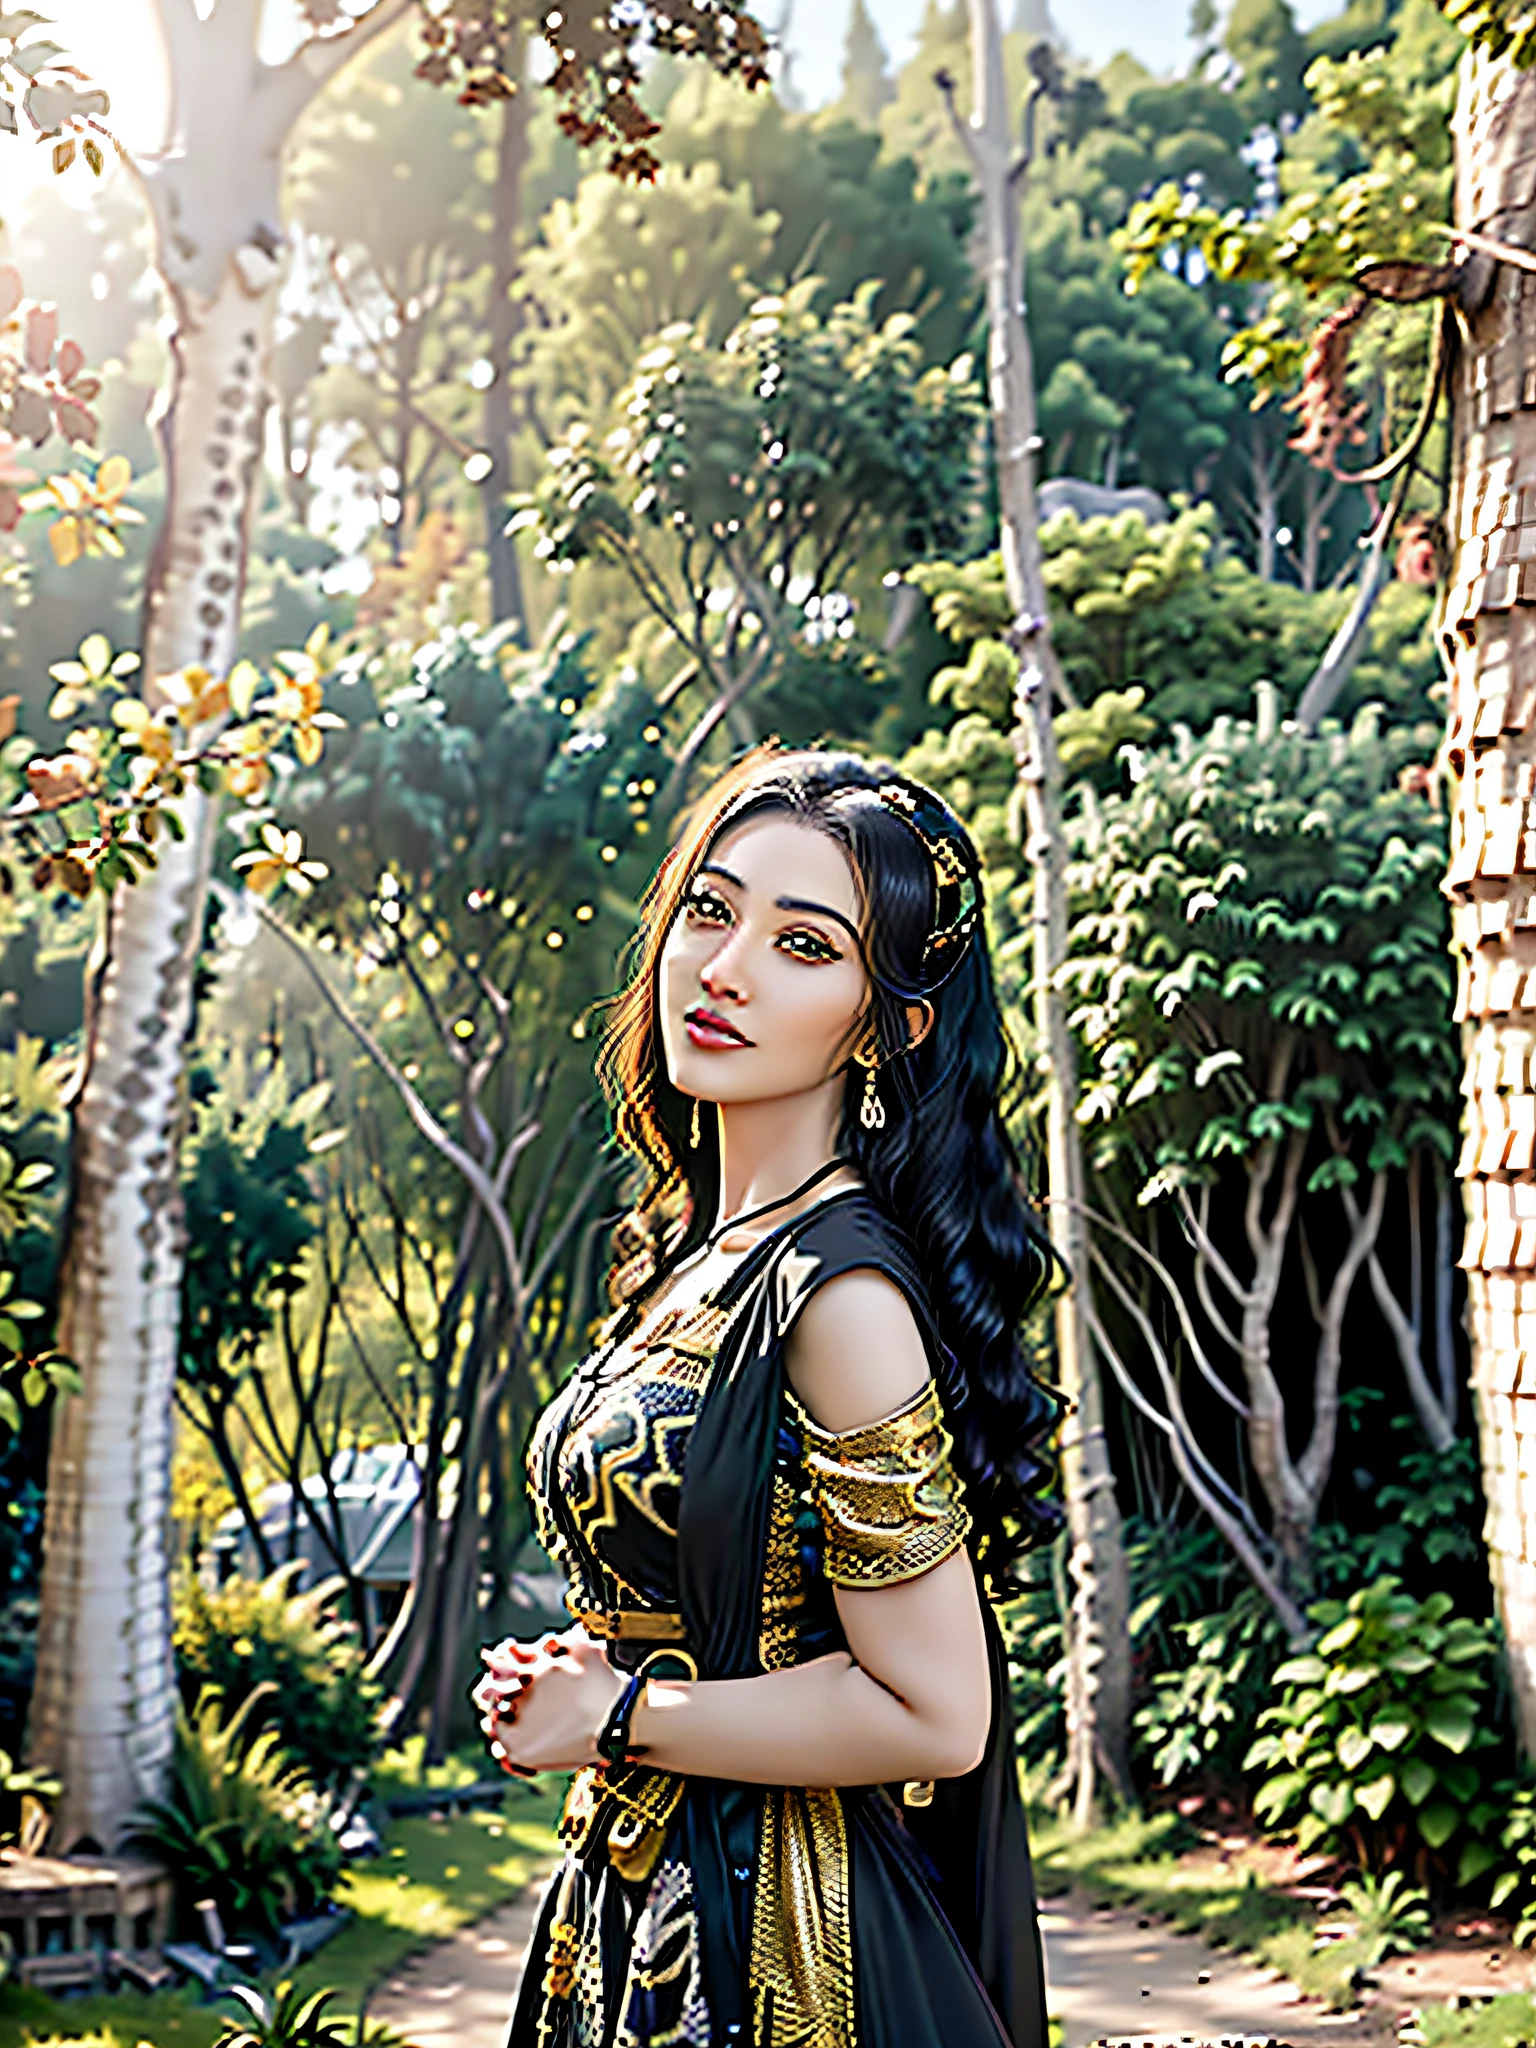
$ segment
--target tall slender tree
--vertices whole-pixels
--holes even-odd
[[[176,1166],[184,1051],[218,820],[217,796],[193,782],[175,803],[153,872],[108,898],[94,958],[74,1119],[74,1188],[60,1284],[59,1342],[82,1371],[83,1393],[61,1413],[51,1454],[37,1677],[29,1735],[31,1754],[64,1782],[54,1845],[112,1844],[135,1803],[161,1788],[172,1750],[173,1701],[166,1549],[172,1403],[183,1257]],[[303,109],[351,56],[411,13],[429,44],[422,75],[478,104],[514,94],[486,25],[525,19],[521,0],[454,0],[418,10],[418,0],[380,0],[351,13],[337,0],[301,0],[301,42],[282,64],[261,57],[262,0],[153,0],[170,72],[169,148],[133,162],[148,201],[171,323],[172,379],[164,426],[166,513],[147,576],[142,653],[147,707],[157,710],[171,678],[192,667],[226,675],[238,656],[241,600],[265,439],[268,360],[285,246],[279,203],[281,152]],[[649,0],[645,7],[567,23],[558,9],[534,19],[559,59],[549,82],[564,103],[561,124],[581,142],[607,142],[620,175],[651,176],[653,123],[636,104],[634,43],[645,26],[662,49],[683,49],[752,84],[763,78],[764,37],[733,0]]]
[[[1459,974],[1457,1016],[1465,1028],[1465,1248],[1474,1384],[1488,1512],[1486,1533],[1523,1746],[1536,1756],[1536,1519],[1530,1474],[1536,1421],[1536,845],[1536,578],[1526,564],[1525,537],[1536,512],[1536,262],[1527,256],[1501,262],[1475,237],[1536,251],[1536,74],[1477,47],[1464,60],[1454,124],[1456,148],[1455,225],[1470,238],[1459,280],[1461,341],[1451,376],[1453,479],[1447,523],[1450,550],[1441,628],[1453,669],[1446,756],[1452,776],[1451,854],[1447,877]]]
[[[1075,1053],[1059,978],[1067,947],[1066,851],[1061,816],[1062,774],[1052,717],[1072,701],[1051,639],[1034,484],[1039,441],[1032,362],[1024,302],[1025,260],[1019,210],[1032,154],[1035,108],[1058,76],[1049,44],[1035,47],[1021,146],[1013,137],[1006,102],[1002,39],[995,0],[968,0],[974,87],[972,115],[963,121],[955,108],[953,79],[942,73],[938,81],[979,190],[988,330],[988,384],[1004,575],[1015,620],[1010,638],[1019,660],[1014,720],[1029,856],[1035,875],[1033,982],[1039,1053],[1046,1075],[1046,1162],[1051,1231],[1067,1270],[1056,1304],[1057,1370],[1068,1405],[1061,1443],[1072,1584],[1068,1631],[1068,1771],[1076,1820],[1085,1825],[1097,1814],[1102,1780],[1123,1798],[1131,1795],[1128,1746],[1130,1693],[1127,1572],[1113,1472],[1104,1431],[1101,1379],[1096,1349],[1082,1150],[1075,1115],[1077,1084]]]

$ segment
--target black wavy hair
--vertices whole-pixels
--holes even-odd
[[[944,1349],[937,1371],[982,1562],[997,1593],[1009,1590],[1018,1554],[1058,1526],[1047,1447],[1060,1405],[1030,1371],[1020,1344],[1021,1323],[1052,1272],[1052,1252],[1029,1204],[1025,1173],[1005,1122],[1020,1085],[1017,1059],[1000,1013],[981,922],[981,869],[968,835],[942,800],[886,764],[842,752],[755,750],[723,775],[696,806],[646,896],[626,987],[611,1006],[597,1063],[619,1141],[647,1174],[639,1200],[616,1234],[611,1290],[622,1301],[661,1278],[704,1239],[719,1204],[720,1168],[715,1120],[706,1119],[697,1150],[687,1141],[693,1104],[667,1076],[656,1008],[661,950],[701,864],[723,834],[764,813],[787,814],[834,839],[849,860],[861,902],[862,945],[873,998],[857,1042],[876,1032],[885,1126],[868,1130],[859,1117],[865,1070],[849,1060],[838,1144],[879,1206],[904,1231],[915,1249]],[[934,950],[939,913],[953,927],[955,886],[938,872],[931,846],[941,840],[951,874],[963,869],[976,923],[968,938]],[[928,1004],[934,1022],[916,1044],[910,1043],[908,1007]],[[918,822],[878,792],[903,791]]]

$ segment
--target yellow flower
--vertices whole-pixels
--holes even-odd
[[[55,510],[60,514],[48,531],[50,542],[59,567],[69,567],[87,555],[122,556],[125,551],[118,530],[124,524],[143,523],[143,515],[123,501],[133,480],[130,462],[122,456],[109,456],[97,466],[94,476],[78,470],[50,477],[42,489],[28,494],[21,502],[24,512]]]
[[[324,863],[304,859],[302,835],[296,831],[284,832],[274,824],[265,823],[260,830],[262,849],[253,849],[237,858],[234,864],[236,870],[244,873],[247,887],[264,896],[283,884],[301,895],[308,895],[317,881],[325,879],[329,871]]]
[[[201,665],[192,665],[175,674],[158,679],[157,688],[173,708],[178,722],[189,731],[225,714],[230,708],[229,684]]]

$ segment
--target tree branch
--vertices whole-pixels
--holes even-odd
[[[309,38],[282,66],[274,67],[260,82],[253,103],[260,117],[253,141],[268,149],[278,149],[308,105],[351,58],[406,15],[415,0],[377,0],[371,12],[355,19],[351,28],[334,36]]]
[[[342,999],[310,956],[307,946],[263,903],[257,911],[263,921],[297,956],[330,1009],[396,1091],[413,1124],[440,1155],[458,1171],[476,1197],[496,1233],[503,1256],[514,1303],[521,1305],[522,1291],[520,1261],[508,1216],[498,1201],[492,1180],[481,1165],[444,1129],[365,1024]]]

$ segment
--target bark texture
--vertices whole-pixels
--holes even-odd
[[[194,789],[179,804],[185,840],[161,839],[159,867],[113,898],[93,967],[82,1083],[75,1103],[73,1204],[61,1278],[60,1344],[82,1371],[82,1395],[60,1405],[50,1458],[38,1665],[29,1730],[30,1758],[64,1782],[50,1846],[59,1853],[89,1842],[110,1850],[140,1799],[163,1791],[174,1742],[174,1689],[168,1589],[169,1470],[183,1255],[177,1164],[185,1043],[192,1012],[192,969],[201,941],[218,807]],[[163,428],[167,508],[147,577],[143,648],[146,700],[156,704],[156,680],[194,663],[223,674],[234,662],[267,403],[266,366],[282,263],[277,177],[282,145],[304,105],[344,57],[402,12],[408,0],[386,0],[354,30],[275,68],[258,61],[259,0],[222,0],[204,21],[189,0],[159,0],[173,83],[173,149],[141,173],[157,231],[158,264],[173,316],[173,377]]]
[[[1034,483],[1038,447],[1032,357],[1024,313],[1024,255],[1019,212],[1029,155],[1019,154],[1010,132],[996,0],[970,0],[974,113],[969,124],[958,124],[980,191],[988,325],[988,384],[999,500],[1001,552],[1021,666],[1015,718],[1029,857],[1035,876],[1033,973],[1037,1030],[1048,1075],[1046,1151],[1051,1233],[1070,1276],[1056,1303],[1057,1374],[1070,1408],[1062,1429],[1061,1454],[1069,1543],[1067,1766],[1076,1820],[1086,1825],[1098,1810],[1101,1781],[1122,1798],[1132,1798],[1129,1764],[1130,1655],[1128,1581],[1113,1471],[1104,1432],[1101,1377],[1093,1335],[1091,1264],[1079,1130],[1075,1049],[1056,977],[1067,953],[1066,849],[1061,816],[1061,776],[1052,715],[1068,701],[1050,633]]]
[[[1464,266],[1462,337],[1451,385],[1454,470],[1448,525],[1450,556],[1443,624],[1453,678],[1446,753],[1454,790],[1448,879],[1459,976],[1456,1013],[1465,1033],[1465,1143],[1461,1158],[1467,1226],[1461,1261],[1467,1272],[1473,1384],[1488,1510],[1486,1534],[1524,1747],[1536,1755],[1536,1159],[1536,527],[1536,277],[1474,253]],[[1456,225],[1510,244],[1536,250],[1536,77],[1474,52],[1464,60],[1456,117]]]

